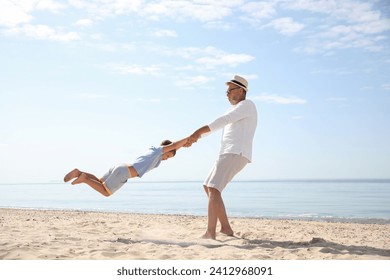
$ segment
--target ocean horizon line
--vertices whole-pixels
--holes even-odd
[[[261,183],[274,182],[313,182],[320,183],[322,182],[327,183],[331,182],[348,183],[365,183],[369,182],[378,183],[390,183],[390,178],[294,178],[274,179],[258,179],[238,180],[234,180],[229,183],[253,183],[257,182]],[[140,184],[163,183],[201,183],[204,181],[200,179],[198,180],[142,180],[135,179],[134,183]],[[20,185],[55,184],[66,184],[60,180],[51,180],[49,181],[23,182],[0,182],[0,185]]]

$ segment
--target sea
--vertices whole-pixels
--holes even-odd
[[[271,180],[249,181],[232,181],[223,192],[224,201],[229,217],[313,220],[390,224],[390,179],[370,180]],[[138,182],[129,180],[120,190],[110,197],[104,197],[86,185],[81,184],[75,186],[63,183],[42,183],[0,184],[0,208],[38,209],[129,213],[207,216],[207,196],[203,189],[201,181]]]

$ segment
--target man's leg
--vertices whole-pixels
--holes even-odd
[[[208,190],[209,203],[208,206],[208,225],[206,233],[203,236],[203,238],[207,238],[216,239],[216,225],[219,218],[221,225],[221,232],[230,236],[233,236],[233,231],[229,223],[224,204],[221,194],[217,189],[211,188],[207,188]]]

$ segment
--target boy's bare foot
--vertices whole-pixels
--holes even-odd
[[[88,176],[84,173],[81,173],[77,178],[76,180],[75,180],[70,184],[74,185],[79,184],[84,182],[87,177]]]
[[[78,169],[75,169],[71,171],[67,174],[66,175],[64,178],[64,182],[67,182],[74,178],[75,178],[79,177],[81,173]]]
[[[201,238],[206,239],[211,239],[215,240],[216,238],[216,234],[212,234],[207,231],[206,232]]]

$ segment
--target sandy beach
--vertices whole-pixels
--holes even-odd
[[[234,238],[219,233],[216,240],[205,240],[200,238],[205,229],[206,217],[166,215],[151,215],[66,211],[0,209],[0,260],[37,260],[69,259],[104,260],[108,259],[127,260],[206,260],[210,259],[249,260],[313,260],[332,259],[355,260],[390,260],[390,225],[308,221],[232,218],[231,223],[235,233]]]

